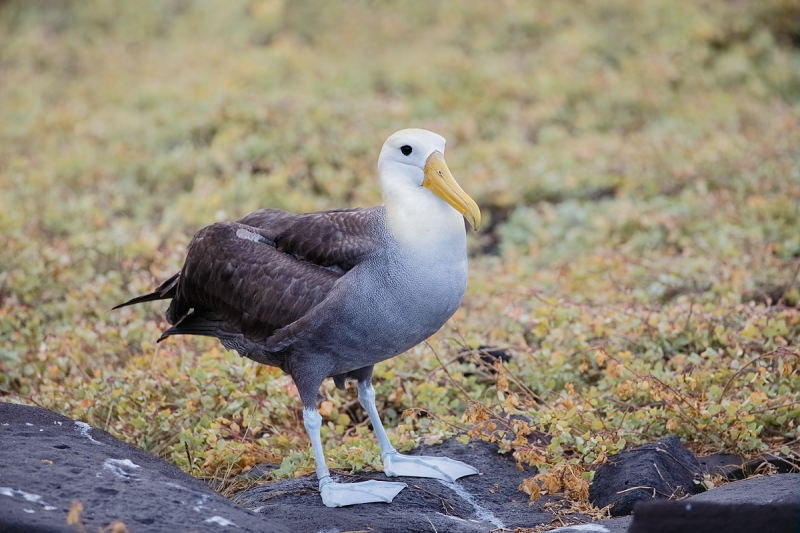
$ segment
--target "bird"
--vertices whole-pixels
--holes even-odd
[[[213,223],[197,232],[189,244],[182,268],[151,292],[120,304],[113,309],[156,300],[170,300],[165,319],[170,324],[157,341],[176,335],[215,336],[223,346],[259,363],[279,368],[293,378],[303,405],[303,422],[311,440],[321,498],[326,506],[336,507],[375,502],[390,503],[406,483],[373,480],[342,484],[333,479],[326,464],[320,434],[322,418],[317,408],[320,386],[330,376],[341,390],[355,380],[359,402],[368,415],[379,444],[385,474],[389,477],[402,476],[435,478],[448,482],[479,472],[474,467],[448,458],[402,455],[390,443],[376,406],[372,375],[375,364],[403,353],[433,335],[458,310],[467,289],[468,273],[465,219],[476,231],[481,222],[481,210],[456,182],[444,159],[446,141],[441,135],[422,129],[404,129],[389,136],[380,152],[377,162],[383,205],[297,214],[270,207],[255,211],[238,220]]]

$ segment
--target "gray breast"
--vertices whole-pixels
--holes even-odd
[[[410,257],[396,246],[390,245],[349,272],[325,304],[324,321],[316,324],[314,335],[304,339],[302,351],[316,353],[333,364],[330,374],[347,372],[388,359],[418,344],[436,332],[458,308],[463,298],[467,283],[467,263],[465,251],[462,259],[434,254]]]

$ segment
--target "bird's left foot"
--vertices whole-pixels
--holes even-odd
[[[374,480],[352,483],[336,483],[328,476],[324,476],[319,483],[319,488],[324,505],[328,507],[339,507],[369,503],[390,503],[395,496],[406,487],[406,483],[384,482]]]
[[[462,477],[480,473],[477,469],[465,463],[444,457],[420,456],[403,455],[394,451],[384,455],[383,460],[385,474],[390,477],[402,476],[432,478],[452,482]]]

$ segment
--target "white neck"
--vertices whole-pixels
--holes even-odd
[[[382,176],[381,181],[384,205],[386,209],[386,228],[402,247],[416,254],[430,253],[447,255],[466,256],[466,234],[463,216],[443,200],[427,189],[403,179],[393,179],[392,175]]]

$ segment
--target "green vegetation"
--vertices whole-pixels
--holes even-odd
[[[110,313],[111,306],[150,289],[180,267],[186,244],[199,227],[267,206],[303,211],[379,203],[375,164],[380,145],[391,132],[409,126],[429,128],[449,138],[448,165],[486,214],[487,228],[472,239],[471,285],[461,311],[429,342],[376,368],[378,404],[397,444],[404,448],[453,436],[492,439],[520,460],[578,477],[622,448],[675,433],[697,452],[782,453],[797,457],[800,439],[800,295],[797,284],[800,261],[800,6],[797,0],[544,2],[263,1],[61,2],[4,1],[0,11],[0,400],[36,404],[86,421],[203,477],[223,480],[259,462],[282,462],[276,477],[304,474],[314,469],[292,380],[198,337],[153,344],[164,325],[162,303]],[[380,468],[378,448],[352,390],[342,393],[328,383],[323,386],[326,453],[335,468]],[[508,364],[489,369],[461,350],[483,345],[505,347],[513,357]],[[532,428],[552,436],[549,446],[535,447],[525,436]],[[559,488],[553,476],[539,480],[547,491]],[[566,486],[576,500],[583,489]]]

